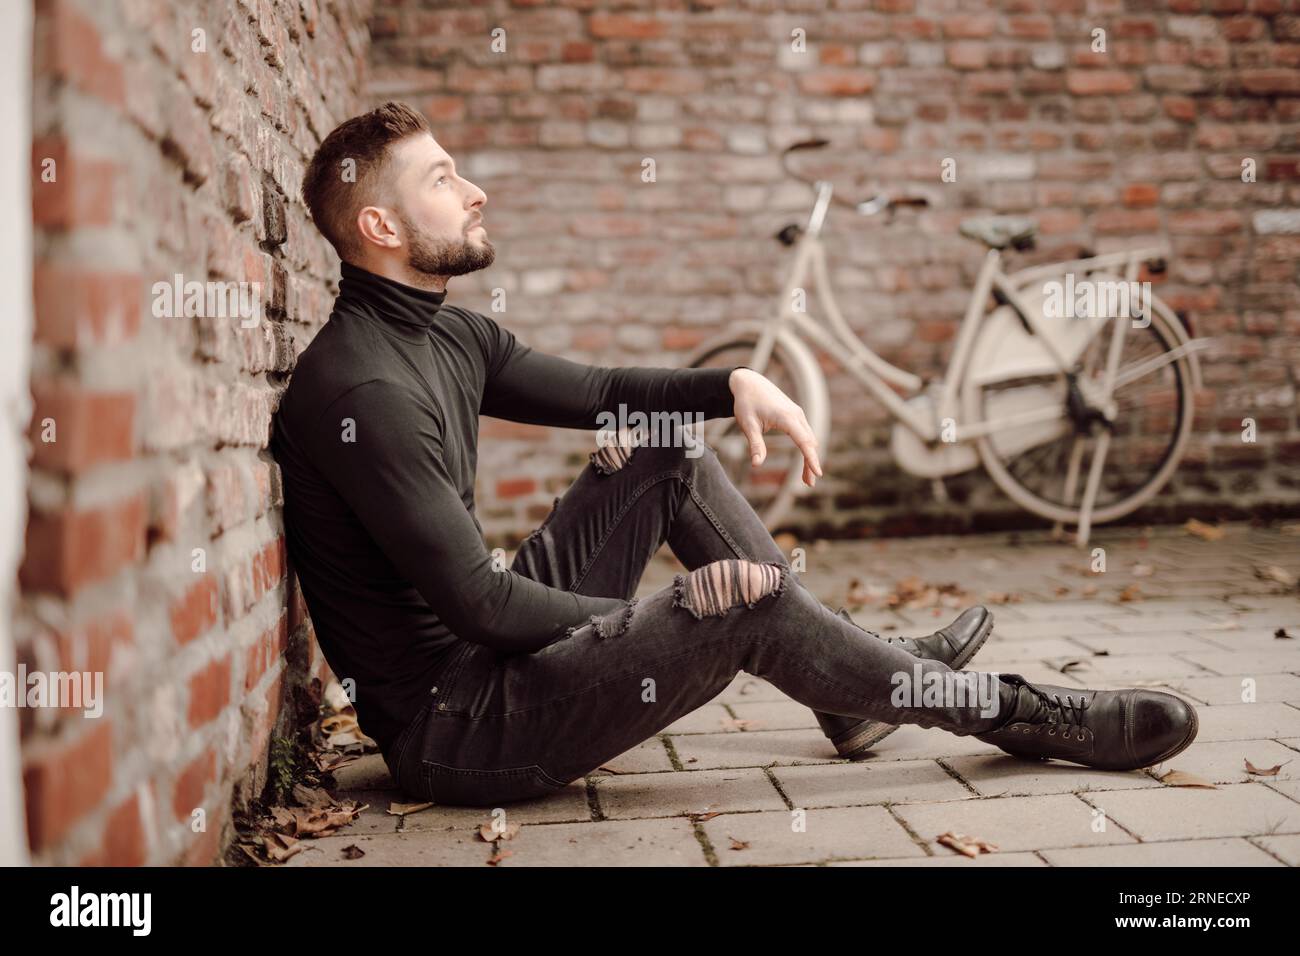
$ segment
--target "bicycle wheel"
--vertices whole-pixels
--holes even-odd
[[[1095,524],[1118,520],[1150,500],[1171,477],[1184,451],[1194,417],[1189,357],[1169,355],[1181,342],[1174,329],[1177,318],[1165,303],[1152,297],[1150,326],[1136,329],[1128,319],[1107,320],[1079,354],[1072,371],[1078,383],[1072,408],[1068,376],[1056,371],[1022,375],[995,382],[971,384],[979,375],[968,375],[963,406],[967,422],[989,421],[1037,408],[1058,407],[1060,418],[1030,426],[1012,426],[983,436],[975,441],[983,464],[995,483],[1018,504],[1049,520],[1078,525],[1087,477],[1096,457],[1103,429],[1110,433],[1091,521]],[[1100,393],[1115,321],[1124,322],[1123,340],[1109,413],[1110,427],[1091,421],[1077,399],[1082,396],[1089,405]],[[976,349],[976,354],[994,354],[988,349]],[[983,332],[996,335],[989,323]]]
[[[727,475],[749,502],[769,530],[775,532],[797,496],[809,490],[801,481],[804,461],[801,453],[789,436],[780,432],[770,432],[764,435],[768,455],[762,465],[755,467],[751,464],[748,440],[740,429],[735,418],[709,420],[703,423],[703,439],[716,452]],[[809,365],[816,366],[810,354],[799,355],[779,338],[762,373],[803,409],[821,448],[825,447],[829,422],[829,404],[822,381],[820,393]],[[728,367],[750,365],[759,337],[758,329],[737,331],[733,328],[724,335],[701,346],[688,361],[688,367]]]

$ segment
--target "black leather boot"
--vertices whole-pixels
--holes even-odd
[[[974,606],[964,611],[950,624],[928,636],[917,639],[902,636],[885,638],[870,631],[866,633],[900,647],[919,658],[941,661],[953,670],[958,670],[965,666],[988,637],[993,627],[993,614],[984,606]],[[874,745],[897,729],[897,725],[876,720],[817,713],[818,722],[840,756],[853,760],[862,759]],[[864,630],[852,620],[845,608],[839,608],[837,615]]]
[[[973,735],[979,740],[994,744],[1010,754],[1029,759],[1056,758],[1103,770],[1132,770],[1156,764],[1175,756],[1194,741],[1199,727],[1195,708],[1173,694],[1142,689],[1110,691],[1081,689],[1031,683],[1018,674],[999,674],[1000,681],[1017,689],[1014,707],[1006,723],[994,731]]]

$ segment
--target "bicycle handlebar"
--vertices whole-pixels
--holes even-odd
[[[853,209],[861,215],[873,215],[883,209],[892,210],[899,207],[921,208],[929,205],[929,199],[923,196],[893,196],[886,192],[879,193],[867,200],[855,202],[836,195],[832,186],[830,199],[839,204]],[[815,188],[815,183],[800,175],[789,167],[788,158],[791,153],[823,148],[831,142],[823,138],[815,138],[794,143],[781,152],[781,164],[789,175]]]

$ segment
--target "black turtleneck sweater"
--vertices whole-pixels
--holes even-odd
[[[443,303],[447,293],[422,291],[344,263],[339,293],[329,320],[301,356],[274,419],[271,451],[282,469],[287,546],[322,650],[336,676],[355,680],[357,718],[385,752],[426,699],[440,660],[462,640],[510,653],[536,651],[562,636],[565,627],[623,606],[619,597],[598,597],[552,588],[507,569],[495,571],[475,511],[474,490],[479,414],[513,421],[596,430],[600,412],[691,412],[711,418],[731,416],[730,369],[605,368],[584,365],[535,351],[486,315]]]

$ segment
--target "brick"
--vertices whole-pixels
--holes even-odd
[[[221,177],[221,187],[223,203],[233,222],[238,223],[250,220],[255,212],[257,199],[253,181],[251,165],[246,157],[237,153],[230,157],[223,165]]]
[[[85,472],[99,464],[131,459],[134,448],[135,395],[123,392],[91,392],[72,380],[33,384],[34,409],[30,432],[33,451],[32,462],[37,467],[70,474]]]
[[[282,581],[285,573],[285,547],[284,540],[282,536],[270,542],[253,555],[250,564],[252,591],[251,603],[256,603],[264,594]]]
[[[717,808],[724,803],[729,810],[784,810],[784,804],[762,771],[756,768],[736,770],[704,770],[681,773],[643,775],[634,774],[597,778],[597,796],[602,810],[608,819],[675,816]],[[731,735],[738,738],[746,735]]]
[[[706,88],[705,78],[699,71],[658,69],[654,68],[631,68],[623,72],[624,88],[632,93],[669,94],[677,95],[701,92]]]
[[[538,489],[535,479],[512,479],[510,480],[501,480],[496,483],[496,493],[499,498],[506,499],[524,496],[532,494]]]
[[[972,793],[935,760],[895,761],[879,764],[868,762],[839,763],[816,766],[774,767],[772,771],[785,794],[796,807],[815,808],[903,803],[920,803],[972,799]]]
[[[993,843],[1003,852],[1135,842],[1121,827],[1112,824],[1102,832],[1094,831],[1092,806],[1073,795],[1055,795],[996,798],[935,804],[912,804],[895,807],[895,812],[916,835],[930,844],[934,854],[947,855],[954,851],[936,843],[937,837],[946,832],[966,833]],[[1142,794],[1148,791],[1108,793],[1101,795],[1096,802],[1107,807],[1117,798]]]
[[[120,167],[114,162],[71,152],[66,141],[58,136],[32,140],[32,187],[33,221],[36,226],[56,230],[108,225],[112,220],[113,204]],[[54,179],[47,181],[44,177],[46,169],[52,170]],[[53,161],[53,166],[48,166],[46,161]]]
[[[725,866],[791,865],[816,862],[832,858],[845,859],[923,857],[924,851],[884,807],[852,807],[808,810],[801,830],[792,826],[793,814],[785,809],[775,812],[721,814],[700,824],[714,850],[718,865]]]
[[[985,15],[951,15],[943,18],[942,27],[944,36],[956,38],[987,38],[994,34],[998,18],[990,14]]]
[[[230,656],[208,663],[188,679],[189,703],[187,715],[188,725],[192,728],[197,728],[205,725],[217,717],[230,701],[231,683],[231,665]]]
[[[1078,96],[1109,96],[1129,93],[1136,87],[1135,79],[1131,75],[1119,71],[1099,70],[1071,70],[1066,73],[1066,86],[1069,93]]]
[[[1099,211],[1093,218],[1093,228],[1099,233],[1127,234],[1157,232],[1160,228],[1160,215],[1157,209],[1110,209]]]
[[[190,842],[177,864],[184,866],[212,866],[219,865],[222,835],[228,812],[228,804],[219,803],[207,814],[206,829],[198,833],[190,832]]]
[[[57,348],[82,349],[94,346],[114,346],[129,341],[137,335],[141,320],[143,280],[139,274],[126,272],[105,272],[83,265],[73,266],[38,260],[33,267],[33,289],[36,341]]]
[[[136,867],[146,865],[149,849],[148,838],[137,795],[132,794],[110,813],[105,826],[103,846],[103,865],[117,867]]]
[[[949,44],[946,49],[946,61],[949,66],[959,70],[983,70],[990,64],[990,51],[987,44],[975,41],[968,41]]]
[[[1300,827],[1300,805],[1256,782],[1219,787],[1216,791],[1200,788],[1163,788],[1159,790],[1119,792],[1089,797],[1089,801],[1103,808],[1113,821],[1145,841],[1218,838],[1263,835],[1273,832],[1296,832]]]
[[[246,693],[251,691],[284,652],[288,637],[287,614],[282,614],[275,625],[263,632],[246,652],[246,659],[244,688]]]
[[[82,14],[71,0],[41,0],[38,6],[34,56],[37,75],[46,73],[67,81],[81,92],[97,98],[108,105],[121,109],[125,100],[125,83],[122,65],[106,55],[100,30],[94,21]]]
[[[1168,218],[1168,226],[1170,234],[1211,235],[1220,235],[1239,232],[1243,230],[1243,219],[1241,214],[1234,210],[1190,210],[1170,212]]]
[[[28,839],[31,849],[37,853],[62,839],[74,824],[100,804],[107,795],[113,779],[113,755],[111,725],[108,719],[102,717],[94,720],[80,737],[71,742],[51,745],[50,751],[28,760],[23,772]]]
[[[205,572],[171,605],[170,618],[172,634],[178,645],[183,645],[203,634],[216,625],[219,617],[219,590],[215,576]]]
[[[59,669],[67,671],[96,672],[109,673],[114,650],[119,646],[130,645],[134,639],[134,625],[131,614],[126,608],[113,611],[101,612],[83,622],[58,629],[53,634],[58,652]]]
[[[801,92],[807,95],[818,96],[854,96],[869,93],[875,88],[877,77],[874,72],[860,69],[821,69],[798,75],[797,79]]]
[[[1123,192],[1123,204],[1128,207],[1147,207],[1157,205],[1159,200],[1159,186],[1151,183],[1130,183],[1125,186]]]
[[[121,569],[137,562],[144,555],[145,509],[144,495],[137,494],[122,501],[96,509],[55,513],[33,512],[28,521],[25,559],[20,571],[20,580],[24,588],[57,592],[67,597],[89,584],[106,579]]]
[[[1220,867],[1271,866],[1280,865],[1263,850],[1242,839],[1227,839],[1209,840],[1200,839],[1187,841],[1163,841],[1147,844],[1067,849],[1050,849],[1041,852],[1052,866],[1173,867]]]
[[[213,533],[218,534],[243,522],[251,513],[251,503],[245,492],[243,467],[240,463],[230,463],[209,469],[206,477],[207,507]]]
[[[593,14],[588,19],[588,28],[593,36],[599,39],[619,39],[638,40],[655,39],[665,35],[666,29],[664,22],[656,18],[621,14]]]
[[[1261,96],[1277,96],[1300,95],[1300,73],[1292,69],[1260,69],[1256,70],[1240,70],[1237,75],[1243,91],[1247,94]]]
[[[209,786],[214,782],[216,775],[216,754],[210,749],[193,760],[178,776],[174,787],[172,809],[177,821],[188,824],[191,820],[193,811],[204,806],[204,796]]]

